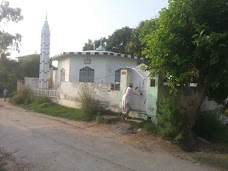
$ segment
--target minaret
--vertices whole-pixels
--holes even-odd
[[[48,89],[49,75],[49,67],[50,45],[50,32],[48,23],[47,18],[47,16],[46,15],[46,19],[42,29],[41,36],[41,47],[40,60],[39,77],[39,89]]]

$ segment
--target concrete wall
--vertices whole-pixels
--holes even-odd
[[[31,89],[38,89],[39,87],[39,78],[27,77],[23,78],[25,79],[25,86]]]
[[[80,90],[81,90],[81,86],[82,86],[85,84],[89,86],[90,90],[94,93],[94,97],[108,104],[109,108],[114,111],[118,112],[120,111],[119,100],[119,91],[111,90],[111,86],[110,84],[90,83],[69,82],[68,82],[61,82],[61,85],[58,90],[60,93],[60,99],[55,99],[55,102],[62,105],[70,107],[74,107],[76,108],[80,107],[80,103],[78,102]]]

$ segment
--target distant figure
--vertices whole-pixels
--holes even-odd
[[[8,90],[5,88],[3,92],[4,102],[6,101],[8,94]]]
[[[131,110],[130,102],[133,97],[131,96],[136,95],[142,95],[142,93],[138,93],[134,90],[132,89],[133,85],[133,83],[129,83],[129,86],[124,90],[122,100],[122,109],[123,117],[122,117],[125,121],[125,117],[129,118],[129,114]]]

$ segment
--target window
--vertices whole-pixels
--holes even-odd
[[[121,79],[120,75],[121,76],[120,72],[121,74],[121,69],[117,70],[115,72],[115,83],[120,82],[120,77]]]
[[[65,81],[65,69],[63,69],[65,68],[61,69],[61,81]]]
[[[80,68],[79,81],[80,82],[94,82],[94,69],[93,69],[89,67],[85,67],[81,69]]]
[[[155,79],[151,79],[150,82],[150,87],[155,87]]]

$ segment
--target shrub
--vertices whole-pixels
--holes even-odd
[[[169,140],[174,143],[180,144],[185,146],[189,146],[192,141],[192,137],[191,130],[188,123],[188,120],[184,111],[178,105],[176,97],[163,97],[160,102],[159,104],[158,113],[158,125],[157,123],[158,129],[158,134],[164,138],[168,139]]]
[[[212,142],[215,142],[228,143],[228,125],[223,124],[221,120],[219,118],[219,114],[218,114],[215,112],[201,112],[200,111],[199,116],[194,127],[194,130],[197,135],[206,139]]]
[[[14,94],[15,95],[11,97],[10,100],[12,103],[20,105],[18,104],[22,104],[26,105],[31,104],[34,100],[34,96],[31,90],[30,89],[25,87],[25,88],[22,89]]]
[[[44,95],[40,95],[42,96],[36,96],[35,99],[35,103],[38,104],[47,104],[51,103],[51,102],[50,98]]]
[[[102,111],[105,111],[106,107],[105,103],[104,105],[100,100],[95,99],[95,92],[90,88],[88,84],[82,84],[79,91],[79,97],[80,107],[83,112],[87,114],[94,115],[92,114],[98,115],[102,113]]]

